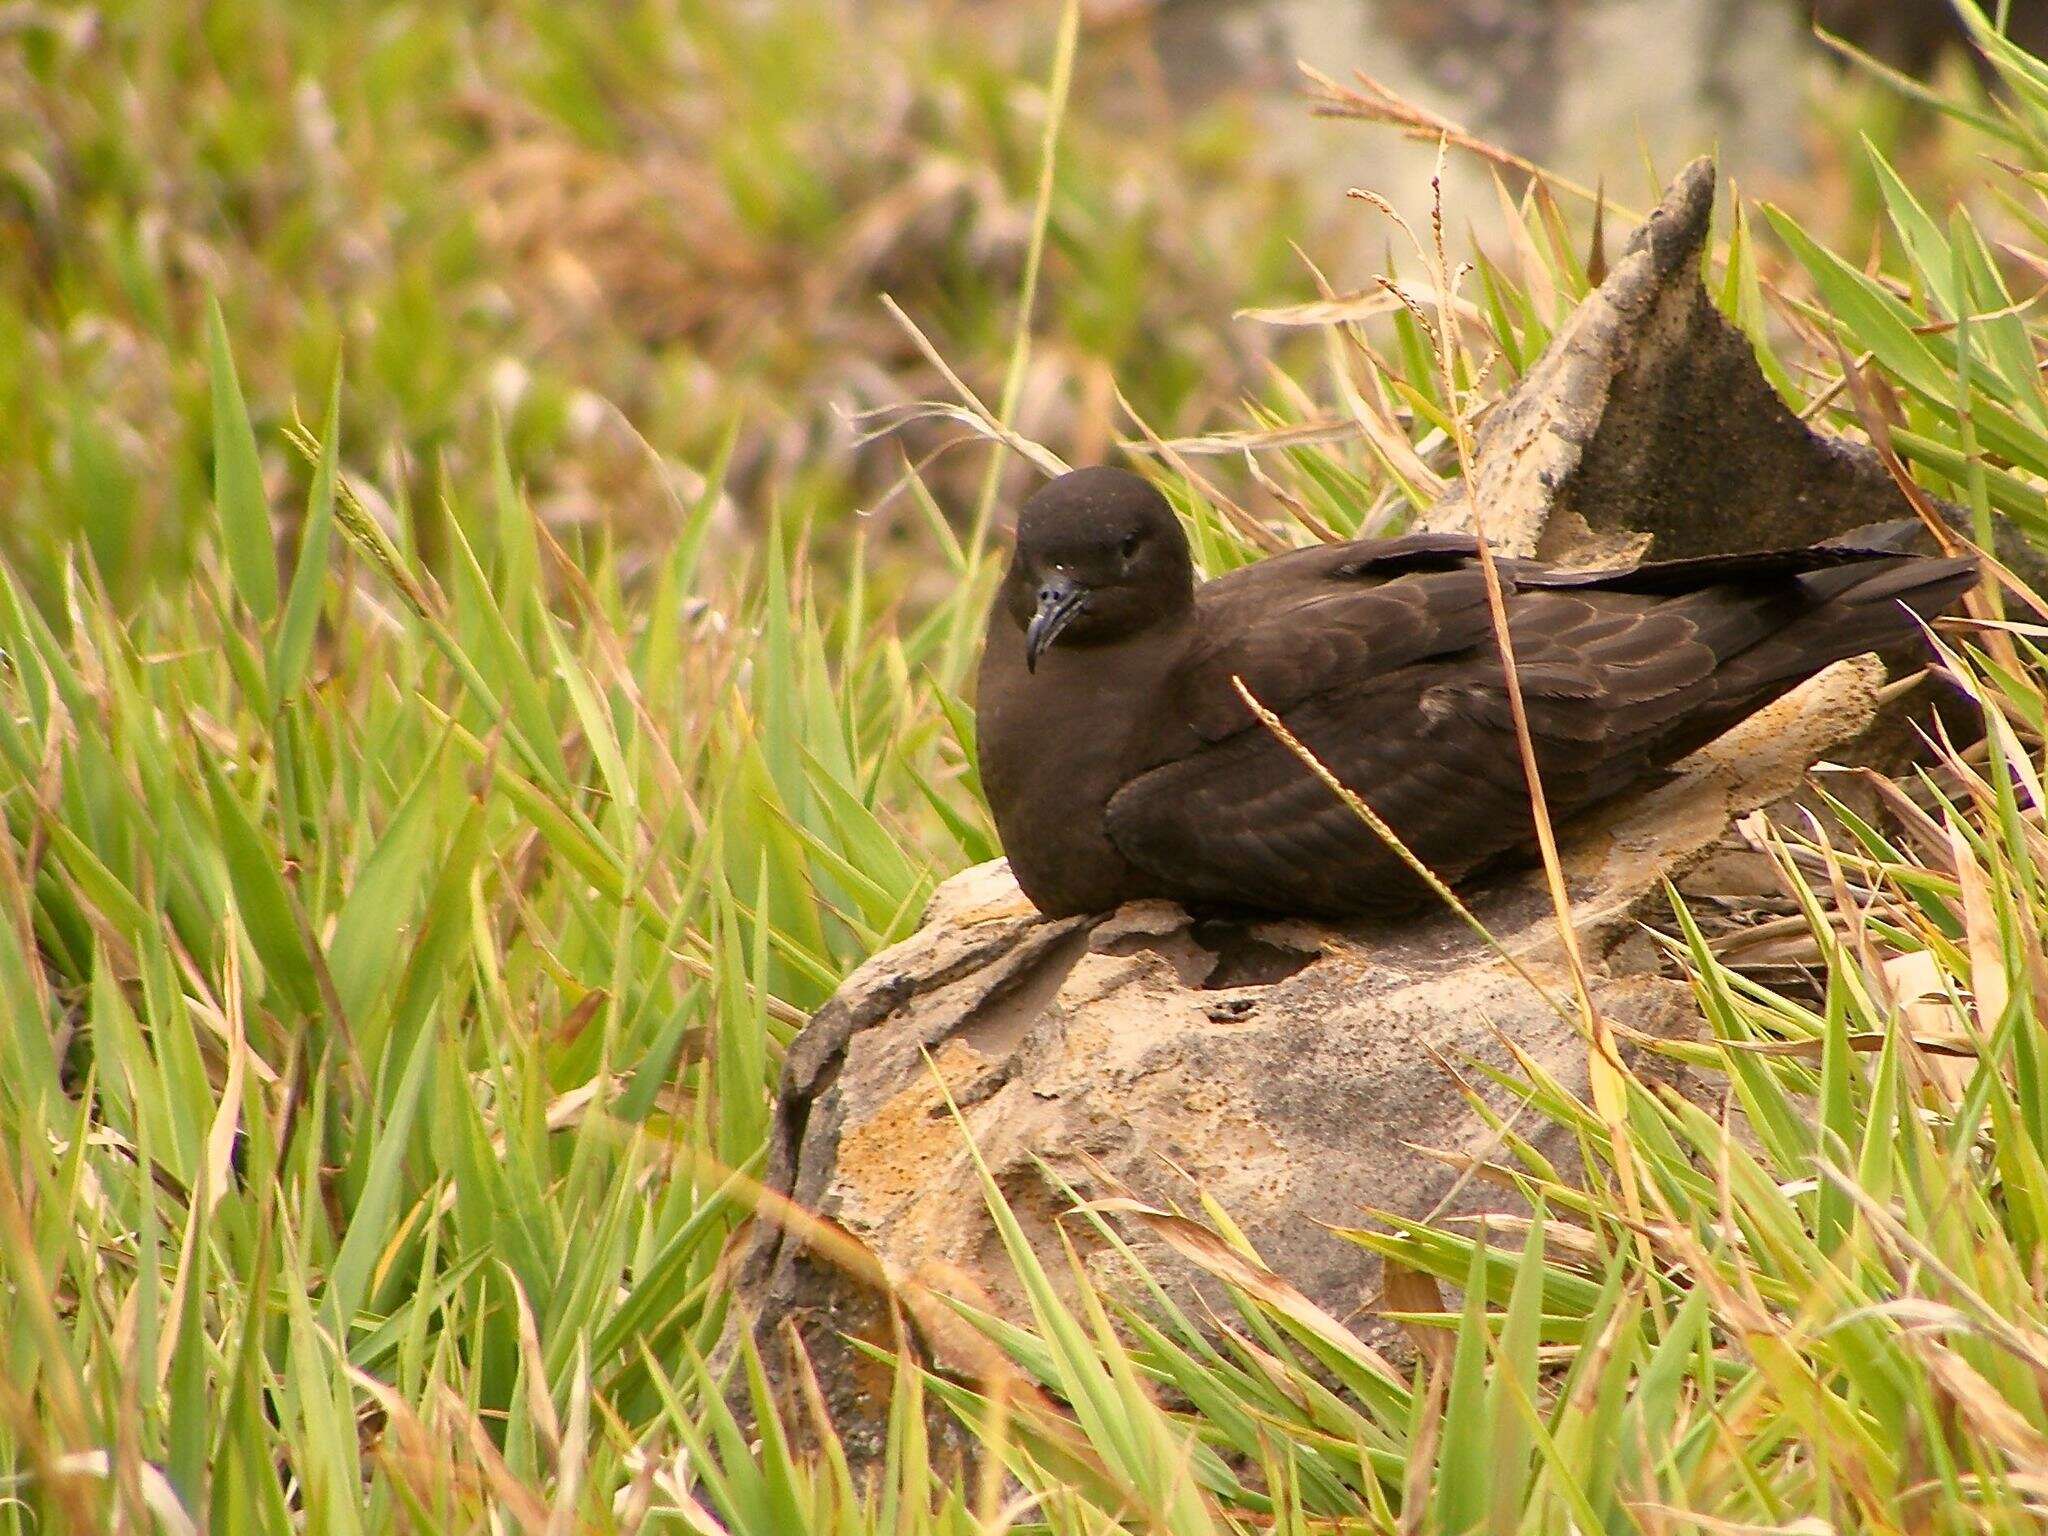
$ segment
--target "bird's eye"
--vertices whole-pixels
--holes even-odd
[[[1132,532],[1123,539],[1120,547],[1122,557],[1127,560],[1135,556],[1141,541],[1141,535],[1137,532]]]

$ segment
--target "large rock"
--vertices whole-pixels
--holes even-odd
[[[862,965],[792,1047],[778,1105],[769,1182],[858,1242],[891,1280],[917,1290],[980,1292],[1013,1314],[1022,1307],[960,1132],[965,1127],[1050,1270],[1064,1273],[1056,1227],[1065,1204],[1045,1166],[1091,1198],[1126,1188],[1160,1206],[1189,1200],[1192,1177],[1232,1212],[1270,1263],[1326,1309],[1343,1316],[1370,1302],[1377,1270],[1364,1252],[1318,1224],[1356,1224],[1370,1205],[1419,1215],[1435,1207],[1456,1175],[1426,1149],[1481,1155],[1490,1137],[1442,1065],[1476,1059],[1508,1066],[1508,1040],[1573,1092],[1587,1093],[1587,1045],[1571,1019],[1571,993],[1547,899],[1533,875],[1486,894],[1475,910],[1526,974],[1521,976],[1453,916],[1334,932],[1302,924],[1196,925],[1172,903],[1139,903],[1100,917],[1044,920],[1029,906],[1000,861],[968,871],[942,886],[920,933]],[[1791,791],[1813,759],[1868,724],[1882,668],[1867,658],[1836,668],[1696,757],[1685,776],[1568,840],[1566,858],[1576,926],[1601,1014],[1616,1025],[1658,1035],[1692,1017],[1685,987],[1646,970],[1638,919],[1661,902],[1661,878],[1713,846],[1732,817]],[[795,1325],[854,1448],[880,1428],[878,1379],[840,1335],[890,1338],[874,1286],[770,1222],[755,1231],[737,1276],[735,1326]],[[911,1305],[922,1345],[940,1364],[970,1369],[976,1353],[938,1310]],[[1470,1182],[1450,1209],[1492,1209],[1493,1185]],[[1564,1164],[1571,1151],[1531,1125],[1522,1128]]]
[[[1868,446],[1814,431],[1788,410],[1764,377],[1748,340],[1711,301],[1700,279],[1716,179],[1709,160],[1685,168],[1600,285],[1575,312],[1517,390],[1486,414],[1477,434],[1473,484],[1488,536],[1506,553],[1569,560],[1592,538],[1600,556],[1651,549],[1662,558],[1791,546],[1911,512]],[[1472,524],[1467,488],[1461,483],[1423,518],[1427,526],[1463,530]]]
[[[1479,916],[1513,958],[1512,965],[1451,914],[1386,926],[1198,925],[1171,903],[1143,903],[1091,918],[1043,920],[996,863],[942,886],[920,933],[862,966],[792,1045],[777,1100],[768,1185],[834,1225],[834,1243],[762,1218],[741,1241],[727,1345],[752,1328],[775,1363],[787,1329],[800,1337],[853,1452],[878,1449],[887,1380],[846,1339],[894,1337],[885,1290],[907,1304],[915,1345],[938,1363],[971,1370],[977,1344],[930,1292],[963,1291],[1015,1315],[1020,1300],[961,1135],[963,1124],[1050,1270],[1064,1275],[1059,1177],[1090,1198],[1123,1187],[1158,1205],[1187,1200],[1193,1178],[1230,1210],[1273,1265],[1324,1308],[1344,1316],[1372,1303],[1377,1263],[1323,1224],[1355,1224],[1370,1206],[1411,1214],[1484,1208],[1495,1187],[1456,1176],[1456,1154],[1482,1155],[1490,1137],[1445,1064],[1510,1061],[1509,1043],[1573,1091],[1587,1092],[1587,1045],[1574,1021],[1553,913],[1533,875],[1474,897]],[[1506,549],[1595,562],[1654,543],[1668,554],[1803,541],[1905,512],[1869,451],[1811,433],[1765,387],[1746,345],[1707,303],[1698,276],[1714,182],[1705,163],[1691,167],[1522,387],[1490,414],[1474,473],[1489,531]],[[1810,764],[1869,725],[1883,668],[1866,658],[1837,667],[1697,756],[1675,780],[1572,833],[1566,851],[1572,910],[1597,1009],[1614,1024],[1655,1036],[1693,1017],[1683,986],[1658,974],[1639,920],[1661,904],[1662,882],[1715,848],[1736,816],[1793,792]],[[1470,523],[1462,496],[1433,512],[1437,527]],[[1154,1250],[1172,1284],[1196,1283]]]

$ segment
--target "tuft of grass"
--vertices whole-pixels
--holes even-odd
[[[718,571],[700,563],[716,490],[676,510],[683,536],[634,595],[611,552],[578,565],[558,604],[541,600],[543,567],[564,558],[509,479],[480,501],[450,490],[451,580],[435,581],[380,526],[375,489],[338,465],[331,408],[310,476],[308,527],[347,535],[305,545],[281,599],[267,546],[248,558],[247,454],[221,455],[219,567],[206,556],[186,595],[123,618],[83,550],[65,566],[63,612],[45,614],[12,572],[0,572],[5,840],[0,852],[4,1164],[10,1396],[0,1435],[15,1494],[0,1523],[78,1507],[132,1513],[158,1470],[187,1513],[220,1529],[267,1528],[290,1507],[363,1528],[560,1483],[571,1455],[595,1509],[629,1478],[625,1459],[664,1412],[664,1366],[707,1350],[723,1318],[716,1257],[743,1204],[722,1172],[755,1160],[782,1045],[853,961],[910,930],[938,871],[987,852],[987,820],[958,786],[967,758],[947,723],[971,656],[969,603],[903,634],[854,609],[825,621],[804,557],[808,531],[771,515],[762,569]],[[225,351],[214,372],[230,444],[249,427]]]

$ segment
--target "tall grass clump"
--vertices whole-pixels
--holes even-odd
[[[916,474],[890,505],[914,561],[795,497],[761,497],[754,537],[731,526],[728,433],[663,475],[657,531],[631,540],[537,512],[513,424],[437,465],[356,452],[346,429],[362,362],[330,335],[304,415],[253,409],[232,293],[172,358],[205,430],[189,559],[169,580],[116,581],[81,478],[37,477],[57,508],[0,568],[0,1530],[923,1532],[2022,1530],[2048,1509],[2048,1016],[2044,610],[2015,579],[1940,639],[1939,680],[1980,707],[1981,740],[1931,739],[1923,773],[1885,789],[1886,827],[1854,815],[1764,838],[1808,943],[1813,990],[1775,991],[1675,904],[1666,948],[1698,1001],[1697,1037],[1664,1045],[1704,1087],[1683,1095],[1626,1070],[1596,1107],[1524,1061],[1496,1083],[1576,1142],[1585,1172],[1567,1179],[1510,1123],[1478,1175],[1517,1190],[1525,1212],[1472,1226],[1363,1212],[1351,1239],[1390,1261],[1386,1308],[1414,1337],[1414,1364],[1392,1364],[1267,1267],[1214,1203],[1073,1202],[1075,1244],[1155,1238],[1215,1277],[1232,1308],[1196,1316],[1124,1248],[1135,1283],[1112,1294],[1050,1269],[988,1188],[1030,1315],[1002,1319],[953,1302],[1008,1364],[969,1381],[879,1359],[895,1388],[879,1464],[856,1465],[803,1377],[778,1395],[747,1347],[721,1380],[706,1363],[726,1318],[725,1239],[750,1210],[781,1052],[850,965],[911,930],[936,880],[995,851],[975,785],[969,676],[994,566],[981,480],[952,519]],[[1873,148],[1888,224],[1875,261],[1840,258],[1783,209],[1732,209],[1712,286],[1799,410],[1877,440],[1914,482],[2032,538],[2045,531],[2048,329],[2028,300],[2048,260],[2048,70],[1963,6],[2001,93],[1942,105],[1989,150],[1973,204],[1937,215]],[[1136,430],[1213,572],[1285,544],[1394,529],[1456,477],[1469,419],[1525,370],[1596,274],[1577,211],[1538,180],[1459,293],[1339,296],[1262,316],[1308,336],[1312,364],[1259,392],[1238,430],[1187,439]],[[1024,308],[1057,215],[1058,88],[1032,148]],[[1030,354],[1006,326],[1010,385],[944,403],[949,419],[1003,437]],[[984,1454],[964,1473],[929,1442],[927,1408],[961,1420]]]
[[[333,405],[315,436],[299,563],[279,581],[234,366],[215,328],[217,536],[183,596],[120,615],[85,556],[66,565],[61,609],[45,610],[0,576],[5,755],[4,1126],[0,1200],[8,1274],[7,1458],[47,1501],[98,1508],[78,1480],[97,1449],[111,1500],[155,1484],[223,1530],[301,1510],[367,1528],[492,1487],[537,1483],[573,1425],[578,1480],[619,1481],[635,1435],[604,1452],[614,1413],[660,1414],[662,1371],[706,1348],[721,1322],[715,1258],[736,1213],[733,1179],[756,1158],[780,1047],[854,959],[909,930],[939,868],[988,854],[986,823],[961,785],[966,608],[908,630],[870,626],[858,601],[824,619],[805,571],[806,529],[775,521],[752,559],[707,559],[713,496],[676,509],[679,536],[631,599],[611,550],[567,554],[533,518],[503,468],[478,502],[448,489],[454,570],[436,582],[382,525],[375,491],[342,469]],[[403,1449],[412,1417],[461,1467]]]

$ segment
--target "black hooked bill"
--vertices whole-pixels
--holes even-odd
[[[1025,655],[1027,670],[1034,672],[1040,655],[1053,644],[1059,634],[1082,611],[1089,593],[1064,572],[1049,576],[1040,587],[1037,596],[1037,609],[1026,630]]]

